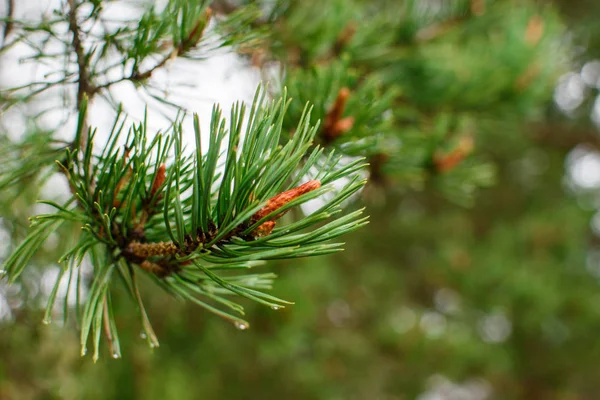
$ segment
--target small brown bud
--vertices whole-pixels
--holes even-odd
[[[446,154],[440,153],[435,153],[433,161],[437,171],[442,173],[447,172],[453,169],[472,152],[474,145],[473,138],[469,135],[461,138],[459,143],[453,150]]]
[[[334,140],[335,138],[351,129],[354,123],[354,117],[349,117],[342,119],[342,116],[345,110],[350,93],[350,89],[346,87],[342,87],[339,91],[335,101],[325,117],[323,124],[323,134],[325,141],[330,142]]]
[[[525,43],[532,46],[536,45],[542,37],[544,32],[544,21],[541,16],[537,15],[532,16],[529,21],[526,29],[525,36]]]
[[[151,197],[154,197],[162,185],[164,184],[165,180],[166,172],[166,168],[165,164],[161,164],[158,169],[151,187],[151,189],[150,193]]]
[[[333,48],[333,52],[335,55],[339,55],[345,47],[350,41],[354,36],[357,30],[357,25],[354,21],[350,21],[342,31],[335,41]]]
[[[254,223],[260,220],[268,215],[284,206],[286,204],[300,196],[311,191],[318,189],[321,185],[320,181],[316,180],[311,180],[297,187],[281,193],[268,200],[266,205],[251,217],[251,222]],[[270,219],[270,221],[275,221],[283,215],[283,213]],[[271,229],[273,229],[274,223]]]

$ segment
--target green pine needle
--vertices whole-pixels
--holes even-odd
[[[248,113],[242,104],[235,104],[226,122],[219,107],[214,107],[210,124],[208,149],[201,148],[199,117],[194,116],[195,150],[189,155],[183,150],[181,121],[176,121],[167,134],[159,132],[150,140],[145,121],[128,128],[118,113],[106,144],[97,152],[94,145],[95,129],[82,134],[87,102],[82,104],[76,138],[77,147],[65,150],[64,160],[59,165],[73,191],[73,197],[65,205],[44,201],[57,211],[34,217],[29,235],[6,262],[5,268],[11,283],[17,279],[43,241],[64,222],[80,225],[83,230],[70,249],[59,259],[63,266],[50,296],[44,321],[50,321],[56,295],[62,279],[76,279],[78,308],[82,260],[87,257],[93,268],[88,297],[77,311],[81,327],[81,350],[84,355],[91,339],[94,361],[101,356],[101,336],[105,337],[112,357],[119,358],[121,354],[117,325],[112,309],[115,284],[123,287],[137,307],[145,336],[152,348],[159,345],[143,304],[137,277],[142,272],[171,295],[190,301],[230,321],[241,330],[247,328],[243,308],[235,299],[242,297],[277,310],[291,303],[265,293],[272,287],[274,274],[247,273],[258,261],[316,256],[341,250],[340,243],[326,243],[367,223],[360,210],[343,215],[339,206],[366,183],[360,176],[363,160],[346,161],[340,156],[333,157],[312,144],[317,127],[310,123],[310,108],[306,106],[292,137],[285,143],[282,130],[289,101],[286,97],[267,103],[265,92],[259,89]],[[281,214],[317,198],[320,202],[318,209],[288,224],[281,223]],[[312,179],[316,170],[317,178],[306,193],[296,193],[295,187]],[[116,144],[126,132],[125,148]],[[333,182],[342,189],[334,190]]]

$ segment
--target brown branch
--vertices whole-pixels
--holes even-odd
[[[81,30],[77,20],[77,11],[78,5],[75,0],[68,0],[69,8],[68,16],[69,18],[69,29],[73,36],[72,42],[76,55],[76,59],[78,67],[78,73],[77,106],[78,110],[85,95],[91,96],[95,92],[95,88],[91,85],[87,63],[86,56],[81,37]]]
[[[14,14],[15,7],[14,6],[14,0],[8,0],[6,1],[7,5],[7,14],[6,21],[3,33],[2,45],[0,48],[0,50],[5,47],[5,44],[6,40],[14,25],[13,21],[12,21]]]

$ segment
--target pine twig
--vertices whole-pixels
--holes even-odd
[[[2,43],[0,47],[0,52],[6,45],[6,40],[8,36],[11,32],[14,25],[12,20],[14,16],[15,6],[15,0],[6,0],[7,8],[7,14],[6,21],[3,32]]]
[[[79,108],[83,100],[84,95],[90,96],[96,91],[92,84],[91,85],[86,56],[81,37],[81,30],[77,20],[77,10],[79,5],[75,2],[78,0],[68,0],[69,8],[68,14],[69,20],[69,29],[73,36],[72,41],[73,46],[76,57],[79,78],[78,78],[77,101],[77,108]]]
[[[206,9],[202,18],[198,20],[186,38],[183,40],[166,55],[154,66],[143,72],[137,70],[133,70],[130,75],[97,86],[93,91],[98,91],[109,87],[117,83],[125,81],[130,81],[136,83],[145,81],[151,77],[155,71],[165,66],[170,61],[185,54],[199,42],[213,15],[212,9],[210,7]]]
[[[234,313],[243,315],[242,306],[228,299],[229,295],[241,296],[276,309],[289,303],[263,292],[271,287],[272,276],[261,274],[235,274],[236,270],[250,268],[255,261],[304,257],[328,254],[341,250],[340,243],[325,243],[368,223],[359,210],[334,218],[343,202],[363,187],[365,182],[356,172],[365,165],[360,159],[348,164],[340,162],[341,156],[323,158],[322,150],[312,149],[317,127],[311,125],[308,106],[297,126],[295,135],[283,147],[279,140],[288,103],[286,98],[264,107],[265,94],[258,90],[248,119],[243,105],[234,106],[228,130],[218,107],[213,110],[208,149],[203,153],[198,116],[194,117],[196,149],[192,157],[183,156],[181,123],[175,124],[168,138],[159,132],[149,144],[144,122],[129,129],[127,147],[131,152],[131,158],[125,155],[118,143],[124,128],[117,117],[104,150],[98,154],[92,145],[95,131],[91,130],[87,145],[77,152],[66,149],[65,163],[59,163],[75,193],[71,201],[63,205],[51,203],[56,212],[35,217],[28,237],[6,261],[5,267],[11,283],[18,278],[42,243],[65,222],[81,224],[83,231],[78,241],[60,260],[79,260],[91,254],[94,272],[90,290],[93,294],[86,300],[82,315],[81,344],[83,354],[91,334],[97,359],[101,330],[117,356],[119,343],[110,297],[113,271],[137,301],[145,330],[153,347],[157,345],[137,288],[135,270],[142,271],[159,286],[172,295],[191,301],[232,322],[241,329],[249,324]],[[350,180],[315,212],[281,229],[273,230],[277,221],[288,210],[325,193],[333,182],[346,177]],[[314,170],[318,171],[316,178],[294,188],[272,195],[289,181],[296,181]],[[84,96],[80,107],[75,144],[80,148],[81,130],[85,122],[88,96]],[[224,155],[221,150],[227,136],[227,149]],[[218,171],[221,160],[225,161],[225,170]],[[241,134],[245,122],[249,130]],[[304,161],[299,176],[297,167]],[[310,233],[306,229],[319,225]],[[163,219],[153,217],[161,212]],[[229,271],[221,277],[220,270]]]

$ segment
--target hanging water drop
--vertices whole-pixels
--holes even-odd
[[[249,324],[245,322],[241,321],[236,321],[234,324],[237,329],[242,330],[246,330],[249,326]]]
[[[51,318],[44,318],[42,321],[43,324],[45,325],[49,325],[51,322]]]
[[[271,309],[274,310],[279,310],[283,307],[277,305],[273,305],[272,307],[271,305]]]
[[[112,355],[113,358],[115,359],[119,359],[121,356],[118,352],[114,352]]]
[[[85,347],[81,349],[81,355],[82,357],[86,355],[87,351],[87,347],[86,349]]]
[[[146,333],[145,332],[141,332],[140,334],[140,338],[142,339],[146,339],[147,337]]]

